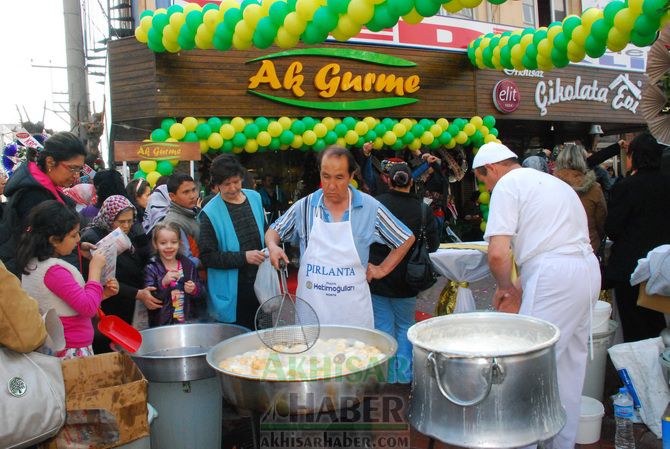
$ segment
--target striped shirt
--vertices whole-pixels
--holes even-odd
[[[368,195],[350,187],[352,195],[351,216],[352,231],[356,248],[363,266],[367,266],[370,245],[374,243],[384,244],[392,248],[397,248],[412,236],[412,232],[377,200]],[[300,246],[300,254],[304,254],[315,215],[326,222],[332,222],[331,215],[322,200],[323,193],[321,189],[291,205],[288,211],[273,223],[270,227],[277,231],[282,241]],[[341,220],[345,221],[350,220],[348,208]]]

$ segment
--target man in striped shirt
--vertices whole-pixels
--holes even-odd
[[[374,198],[351,187],[355,163],[351,153],[346,149],[333,146],[323,151],[320,165],[321,189],[295,203],[285,214],[272,224],[265,235],[265,239],[273,266],[278,267],[280,258],[288,264],[288,258],[279,245],[281,241],[300,246],[301,261],[298,282],[297,296],[309,302],[317,313],[321,324],[345,324],[373,328],[372,308],[368,283],[371,279],[381,279],[391,272],[413,245],[415,239],[410,230]],[[369,248],[372,243],[385,244],[393,249],[380,265],[368,264]]]

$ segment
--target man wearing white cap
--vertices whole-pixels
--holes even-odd
[[[567,424],[554,439],[553,448],[574,449],[580,411],[580,401],[588,353],[587,348],[590,326],[590,307],[597,300],[600,288],[600,274],[598,262],[590,245],[586,215],[577,194],[565,183],[547,173],[519,166],[516,154],[503,144],[491,142],[481,146],[472,164],[477,177],[491,192],[489,215],[484,238],[489,242],[488,259],[491,271],[497,282],[497,290],[494,296],[494,306],[500,311],[532,316],[546,320],[559,327],[561,335],[556,350],[559,391],[562,403],[567,415]],[[512,283],[512,262],[510,249],[520,269],[519,282]]]

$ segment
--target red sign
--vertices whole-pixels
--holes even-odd
[[[493,91],[493,101],[497,110],[503,113],[510,113],[515,111],[519,107],[521,100],[520,91],[516,84],[510,79],[504,79],[495,84]]]

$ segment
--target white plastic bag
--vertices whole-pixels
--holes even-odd
[[[664,379],[659,360],[659,356],[665,348],[660,337],[635,342],[619,344],[608,349],[609,354],[617,371],[626,370],[640,404],[639,412],[644,423],[661,439],[661,419],[666,406],[670,400],[670,389]]]
[[[269,299],[275,296],[281,295],[280,284],[277,270],[270,263],[269,252],[266,247],[263,251],[266,257],[264,261],[259,266],[254,284],[254,290],[259,303],[262,304]]]

